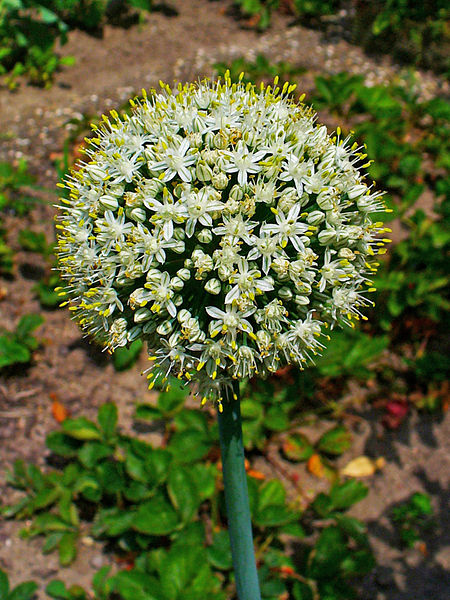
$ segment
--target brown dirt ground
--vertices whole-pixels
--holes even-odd
[[[14,94],[0,88],[0,160],[27,159],[41,186],[54,189],[57,177],[54,162],[70,129],[69,119],[105,111],[118,105],[143,87],[155,86],[159,80],[189,79],[212,74],[212,63],[244,55],[250,60],[261,51],[272,61],[286,60],[309,70],[301,79],[304,90],[311,89],[314,74],[345,70],[363,74],[372,82],[398,80],[400,68],[385,58],[375,61],[366,57],[360,49],[340,40],[326,40],[318,33],[296,25],[291,27],[287,17],[276,16],[271,29],[262,35],[243,29],[225,14],[226,1],[186,0],[177,3],[178,16],[169,17],[159,12],[151,13],[144,24],[128,29],[106,27],[102,40],[77,32],[71,33],[61,53],[76,56],[76,65],[57,73],[55,85],[47,91],[22,85]],[[354,514],[368,523],[378,567],[365,581],[360,597],[365,600],[446,600],[450,595],[450,535],[447,527],[450,461],[448,452],[450,413],[440,420],[415,417],[395,433],[383,433],[378,426],[379,414],[362,410],[364,418],[354,429],[355,444],[342,458],[342,464],[361,454],[386,458],[386,466],[369,480],[370,494],[353,510]],[[86,342],[65,311],[47,311],[38,335],[43,342],[30,367],[2,381],[0,387],[0,492],[7,501],[13,497],[4,484],[4,471],[17,457],[45,465],[45,435],[56,427],[50,412],[51,400],[57,398],[70,408],[72,415],[94,416],[96,408],[107,400],[118,403],[123,428],[129,429],[135,402],[153,398],[137,373],[146,363],[145,358],[131,371],[117,374],[105,357]],[[59,570],[56,555],[42,556],[39,540],[23,541],[16,535],[22,524],[3,520],[0,524],[0,566],[8,571],[14,584],[33,577],[43,589],[48,581],[56,577],[88,587],[94,572],[107,561],[100,545],[85,536],[76,562],[69,568]],[[438,524],[427,541],[427,554],[418,550],[400,551],[388,515],[390,507],[417,491],[425,491],[432,496]],[[30,288],[42,274],[42,262],[31,254],[20,251],[11,234],[11,243],[16,245],[16,275],[12,281],[1,281],[0,324],[12,328],[23,313],[41,311]],[[7,224],[11,230],[30,226],[51,235],[54,195],[41,191],[42,204],[24,219],[11,218]],[[421,92],[426,97],[447,89],[431,73],[417,73]],[[317,481],[299,469],[303,489],[308,493],[317,489]],[[364,389],[352,392],[353,400],[364,394]],[[275,474],[265,465],[255,465],[268,473]]]

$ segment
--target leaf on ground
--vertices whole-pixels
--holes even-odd
[[[353,459],[346,464],[341,470],[341,475],[352,477],[368,477],[372,475],[376,472],[377,468],[375,461],[366,456],[362,455]]]

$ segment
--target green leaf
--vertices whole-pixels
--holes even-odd
[[[83,465],[89,469],[91,469],[101,460],[112,455],[113,451],[109,446],[100,442],[94,441],[85,443],[82,447],[78,452],[78,457],[80,461]]]
[[[99,408],[98,413],[97,419],[101,429],[106,439],[110,439],[114,434],[116,429],[118,418],[118,413],[116,405],[112,403],[105,403]]]
[[[175,508],[179,513],[184,523],[188,523],[193,517],[201,500],[191,474],[185,467],[175,466],[169,472],[167,487],[169,496],[172,503]]]
[[[26,346],[5,336],[0,336],[0,368],[18,363],[26,363],[31,360],[31,356],[30,352]]]
[[[52,580],[47,586],[45,590],[48,595],[53,598],[57,600],[70,600],[70,595],[63,581],[59,580]]]
[[[9,592],[9,582],[7,574],[2,570],[0,568],[0,600],[7,600]]]
[[[264,483],[259,489],[258,500],[258,511],[263,509],[269,506],[277,506],[284,505],[286,498],[286,492],[282,482],[276,479],[274,479]]]
[[[113,364],[116,371],[122,371],[126,370],[132,366],[138,359],[140,355],[141,351],[143,347],[143,343],[139,338],[131,343],[128,347],[120,347],[115,350],[112,356]]]
[[[253,519],[256,524],[261,527],[275,527],[284,525],[293,522],[299,518],[299,515],[290,510],[285,505],[271,505],[257,511]]]
[[[314,448],[305,435],[298,433],[294,433],[286,438],[282,445],[283,454],[290,460],[295,462],[308,460],[314,452]]]
[[[172,459],[172,455],[167,449],[157,448],[147,454],[146,459],[147,470],[150,478],[150,481],[154,486],[166,480],[168,475],[169,466]]]
[[[203,458],[211,448],[211,444],[205,434],[200,431],[191,431],[188,430],[177,432],[172,436],[168,448],[172,453],[175,461],[182,464],[191,463]]]
[[[167,535],[176,529],[178,525],[178,518],[177,514],[170,504],[162,495],[159,495],[140,505],[137,510],[133,520],[133,527],[137,532],[153,535]]]
[[[182,408],[189,393],[189,388],[180,386],[179,384],[172,384],[168,392],[160,392],[157,402],[158,407],[164,417],[169,417]]]
[[[122,491],[125,489],[126,485],[124,474],[124,468],[122,464],[115,462],[106,461],[98,465],[96,471],[100,482],[105,491],[110,494],[114,494]]]
[[[309,565],[309,572],[312,577],[319,578],[330,579],[339,572],[341,562],[348,552],[344,536],[340,529],[334,526],[330,526],[323,530],[318,539],[311,554],[312,559]]]
[[[413,494],[410,500],[410,504],[415,508],[423,515],[431,515],[433,512],[433,510],[431,502],[431,498],[427,494],[419,493],[418,492]]]
[[[38,314],[27,314],[22,317],[19,322],[16,329],[16,335],[19,340],[27,341],[28,336],[37,328],[44,322],[43,316]]]
[[[44,233],[36,232],[28,229],[24,229],[19,232],[18,239],[19,243],[23,249],[32,252],[41,253],[39,254],[47,255],[48,247],[45,235]]]
[[[45,488],[39,491],[33,500],[33,505],[34,509],[42,509],[52,504],[57,500],[60,495],[60,489],[57,487],[50,488]]]
[[[74,532],[66,532],[62,537],[60,541],[58,546],[59,550],[59,561],[62,566],[67,566],[72,563],[75,559],[77,551],[76,542],[77,538],[77,534]]]
[[[158,581],[152,576],[133,570],[131,571],[121,571],[113,577],[113,584],[114,588],[124,600],[163,600],[163,598],[158,591],[160,586]]]
[[[361,482],[354,479],[351,479],[343,483],[337,483],[333,485],[329,493],[330,498],[334,509],[343,510],[349,508],[354,504],[365,498],[368,493],[368,488]]]
[[[162,417],[161,411],[157,408],[147,403],[137,405],[135,413],[134,418],[138,419],[142,419],[151,421],[161,419]]]
[[[241,413],[242,419],[256,420],[258,421],[263,419],[264,414],[264,410],[261,402],[256,401],[251,399],[245,399],[241,401]]]
[[[289,418],[283,405],[274,405],[268,409],[264,418],[264,423],[267,428],[273,431],[284,431],[288,429],[290,424]]]
[[[11,591],[8,597],[8,600],[31,600],[34,596],[38,588],[37,582],[29,581],[28,582],[24,582],[20,584]]]
[[[46,444],[49,449],[54,453],[58,455],[63,457],[68,458],[76,456],[79,448],[80,448],[81,442],[63,433],[64,432],[57,431],[49,434],[46,439]]]
[[[317,448],[324,453],[334,455],[339,455],[346,451],[351,445],[352,438],[350,432],[348,432],[346,428],[338,425],[324,433],[319,440],[317,444]]]
[[[101,440],[101,435],[98,428],[95,424],[84,417],[79,417],[72,419],[66,419],[62,424],[62,428],[65,434],[79,440]]]
[[[222,570],[230,570],[232,567],[232,562],[231,547],[228,532],[224,530],[214,534],[212,545],[207,548],[207,553],[208,561],[216,568]]]
[[[340,514],[336,514],[334,517],[338,525],[346,534],[352,538],[359,544],[366,545],[368,542],[365,524],[353,517],[346,515]]]

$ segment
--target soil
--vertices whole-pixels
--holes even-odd
[[[62,156],[63,143],[74,124],[68,121],[115,108],[143,87],[157,86],[158,81],[188,80],[213,74],[213,63],[243,56],[250,59],[263,52],[271,62],[286,61],[308,70],[300,81],[306,92],[312,88],[314,74],[347,71],[363,74],[368,82],[397,81],[402,69],[387,58],[369,59],[359,48],[339,39],[325,39],[321,33],[291,24],[288,17],[276,14],[271,29],[263,34],[244,29],[226,13],[229,1],[185,0],[176,4],[178,14],[169,17],[166,10],[151,13],[143,24],[127,29],[106,26],[102,40],[79,32],[71,32],[68,44],[59,50],[62,55],[75,55],[76,64],[57,73],[52,89],[38,89],[22,84],[15,93],[0,88],[0,160],[16,161],[25,156],[41,187],[51,191],[37,192],[43,202],[25,218],[9,217],[10,241],[17,251],[15,277],[1,283],[0,324],[11,329],[23,314],[41,310],[31,288],[42,275],[43,260],[18,248],[13,232],[26,227],[52,234],[53,192],[57,179],[55,160]],[[363,419],[353,427],[354,445],[341,459],[343,464],[362,454],[386,460],[386,466],[369,479],[370,495],[353,509],[353,514],[367,523],[378,566],[365,581],[360,595],[363,600],[446,600],[450,595],[450,533],[448,529],[450,413],[440,419],[415,416],[395,432],[387,433],[380,428],[377,410],[360,408]],[[46,464],[45,435],[56,428],[50,409],[55,398],[68,407],[72,415],[94,417],[97,407],[108,400],[118,403],[122,428],[130,430],[135,402],[154,399],[137,373],[147,365],[144,354],[132,370],[117,374],[105,356],[84,340],[65,310],[45,311],[45,322],[37,332],[42,344],[29,367],[4,378],[0,386],[0,491],[2,500],[9,501],[15,495],[5,484],[4,473],[18,457],[41,465]],[[77,560],[70,568],[60,569],[55,555],[42,555],[40,539],[25,541],[17,535],[23,524],[3,520],[0,524],[0,566],[9,572],[13,585],[25,579],[35,579],[42,589],[54,577],[89,587],[94,572],[108,560],[99,544],[85,534]],[[425,491],[432,497],[437,524],[423,546],[407,551],[401,550],[389,517],[391,507],[417,491]],[[425,98],[448,89],[431,73],[417,72],[418,87]],[[299,469],[302,486],[309,493],[317,489],[318,481]]]

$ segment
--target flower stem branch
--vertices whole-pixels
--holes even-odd
[[[245,467],[240,408],[239,387],[237,382],[233,387],[237,399],[232,398],[232,394],[228,390],[223,401],[223,412],[218,412],[218,418],[223,470],[223,475],[229,532],[238,598],[242,600],[261,600],[254,551]]]

